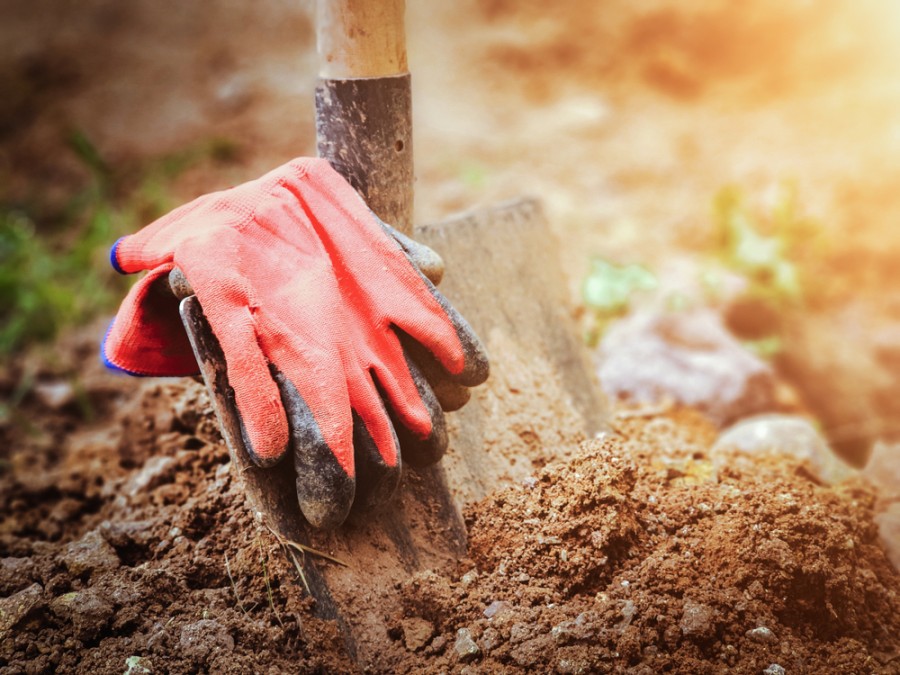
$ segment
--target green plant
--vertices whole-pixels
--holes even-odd
[[[748,283],[746,293],[777,305],[799,304],[805,297],[808,289],[804,281],[802,259],[804,252],[817,237],[821,230],[815,221],[802,215],[799,208],[796,188],[791,183],[783,183],[779,186],[774,204],[768,210],[758,209],[754,210],[747,206],[741,190],[734,186],[723,187],[714,199],[714,221],[716,229],[715,255],[725,267],[742,275]]]
[[[0,354],[13,354],[32,344],[52,340],[63,327],[87,321],[99,312],[111,309],[130,284],[131,280],[111,272],[108,260],[108,249],[116,239],[172,208],[171,185],[175,178],[187,168],[206,158],[218,161],[231,159],[235,153],[233,146],[225,141],[211,141],[151,161],[142,166],[131,186],[111,168],[84,133],[72,132],[67,145],[87,170],[89,178],[84,186],[72,194],[61,208],[50,212],[39,196],[30,204],[0,202]]]
[[[637,292],[654,290],[657,285],[657,279],[651,271],[641,265],[633,264],[620,266],[600,258],[594,258],[591,262],[591,269],[582,286],[582,299],[588,311],[587,319],[586,342],[592,347],[596,345],[609,322],[627,312]]]

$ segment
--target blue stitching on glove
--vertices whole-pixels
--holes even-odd
[[[110,250],[109,257],[110,263],[114,270],[123,275],[128,274],[120,267],[117,257],[117,251],[118,247],[125,238],[124,236],[116,240]]]
[[[104,366],[110,370],[115,372],[137,377],[153,377],[154,375],[145,374],[128,370],[114,363],[108,359],[105,349],[108,338],[115,322],[115,320],[110,322],[100,346],[100,359]]]

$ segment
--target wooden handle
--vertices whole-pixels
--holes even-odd
[[[392,76],[407,73],[407,64],[405,34],[405,0],[318,0],[317,44],[320,61],[320,77],[327,79],[342,79]]]

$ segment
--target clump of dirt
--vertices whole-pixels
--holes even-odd
[[[455,574],[420,573],[403,586],[405,614],[395,618],[392,635],[408,652],[397,669],[428,672],[477,666],[472,672],[604,672],[759,673],[776,663],[788,672],[900,672],[900,578],[879,544],[873,518],[874,495],[862,482],[823,487],[804,466],[786,458],[752,459],[736,455],[730,467],[717,472],[706,455],[711,439],[710,427],[684,416],[630,419],[616,426],[621,434],[586,443],[572,462],[551,466],[521,486],[493,494],[467,512],[471,561]]]
[[[91,402],[95,422],[86,425],[71,386],[55,374],[42,372],[13,417],[0,424],[4,448],[0,452],[0,671],[7,673],[154,673],[343,672],[353,670],[336,625],[314,618],[298,572],[263,525],[253,518],[236,483],[203,386],[191,381],[168,382],[114,377],[82,363],[86,376],[80,383],[82,400]]]

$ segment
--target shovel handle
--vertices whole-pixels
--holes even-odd
[[[404,20],[405,0],[318,0],[318,21],[317,36],[320,65],[320,77],[316,92],[316,121],[318,154],[329,162],[357,191],[376,215],[405,234],[411,234],[413,203],[413,168],[410,76],[407,70]]]
[[[320,62],[320,77],[327,79],[367,78],[399,75],[407,72],[404,13],[406,0],[318,0],[317,44]]]

